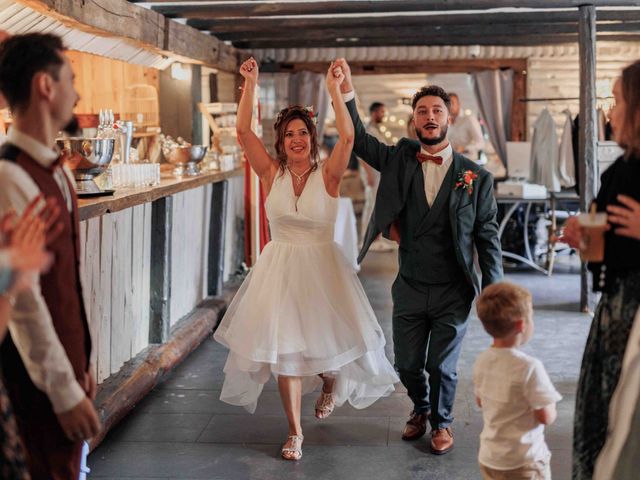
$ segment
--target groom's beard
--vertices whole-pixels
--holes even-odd
[[[62,130],[66,133],[72,136],[76,134],[78,132],[79,128],[79,122],[76,116],[74,114],[72,118],[72,119],[64,126]]]
[[[422,136],[420,129],[416,127],[416,134],[419,140],[422,144],[431,146],[432,145],[436,145],[440,143],[445,140],[447,135],[448,129],[448,125],[444,125],[446,126],[441,127],[441,135],[435,138],[429,139]]]

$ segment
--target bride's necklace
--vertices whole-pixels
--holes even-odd
[[[313,165],[309,167],[306,171],[299,175],[296,173],[287,165],[287,168],[291,174],[295,177],[298,185],[300,185],[302,182],[305,176],[310,172],[313,167]]]

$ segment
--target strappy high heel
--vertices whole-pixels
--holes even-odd
[[[302,455],[302,443],[304,439],[304,435],[290,435],[281,450],[281,455],[283,459],[291,461],[296,461],[301,459]],[[287,443],[290,443],[290,447],[286,447]]]
[[[315,406],[315,414],[316,418],[321,419],[327,418],[333,411],[335,407],[335,402],[333,397],[333,393],[329,393],[321,392],[320,396],[317,400]]]

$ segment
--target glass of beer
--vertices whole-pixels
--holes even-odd
[[[579,224],[581,228],[580,255],[581,260],[587,262],[602,262],[604,259],[604,235],[607,229],[607,213],[581,213],[578,217]]]

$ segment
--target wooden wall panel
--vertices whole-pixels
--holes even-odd
[[[193,309],[206,296],[207,259],[209,219],[207,214],[211,197],[211,185],[179,193],[173,197],[172,254],[171,293],[170,314],[172,326]]]
[[[149,68],[82,52],[74,51],[66,51],[67,55],[71,61],[72,67],[76,76],[75,85],[81,97],[75,111],[81,114],[91,113],[96,114],[102,109],[113,109],[117,114],[122,110],[125,86],[140,84],[150,85],[159,90],[159,73],[157,69]]]

